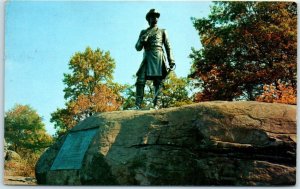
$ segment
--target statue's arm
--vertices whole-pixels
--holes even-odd
[[[165,31],[167,30],[163,30],[163,38],[164,46],[166,51],[168,62],[171,68],[172,67],[176,64],[175,63],[174,57],[172,52],[170,43],[167,32]]]
[[[136,43],[135,47],[137,51],[141,51],[142,50],[144,45],[143,44],[142,37],[144,33],[144,30],[142,30],[139,36],[137,43]]]

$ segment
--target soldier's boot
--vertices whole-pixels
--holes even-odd
[[[160,83],[155,83],[154,88],[154,96],[153,103],[154,109],[159,109],[161,105],[160,102],[160,96],[161,90]]]
[[[141,84],[137,84],[136,87],[136,100],[135,105],[136,105],[135,109],[140,110],[141,108],[142,103],[143,101],[144,93],[144,89],[145,85]]]

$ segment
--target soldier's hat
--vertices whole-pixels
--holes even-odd
[[[152,15],[155,15],[158,19],[160,17],[160,13],[154,9],[151,9],[146,15],[146,20],[149,21],[149,17]]]

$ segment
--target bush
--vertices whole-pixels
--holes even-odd
[[[35,154],[31,154],[18,161],[11,160],[13,161],[5,161],[4,164],[4,170],[5,176],[19,176],[30,177],[34,177],[35,175],[35,165],[38,160],[40,156],[40,155]]]

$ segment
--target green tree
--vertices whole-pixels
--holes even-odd
[[[192,102],[191,98],[189,96],[189,83],[187,78],[181,77],[177,77],[177,75],[173,72],[171,72],[167,80],[163,83],[161,99],[161,107],[163,108],[172,107],[176,107],[188,104],[191,104]]]
[[[171,72],[166,80],[164,80],[163,85],[161,88],[160,101],[160,108],[164,108],[181,106],[183,105],[192,103],[192,101],[190,97],[189,96],[189,88],[188,90],[189,84],[188,79],[183,77],[177,77],[175,73]],[[129,109],[135,106],[135,86],[133,85],[131,86],[127,86],[125,91],[124,94],[124,98],[125,100],[123,105],[123,109]],[[145,88],[144,101],[143,106],[149,106],[153,105],[154,87],[153,89],[152,81],[147,81],[146,84]]]
[[[215,4],[211,9],[211,13],[207,18],[193,19],[194,26],[199,33],[201,42],[203,47],[199,50],[194,49],[190,56],[193,61],[190,76],[195,79],[195,87],[201,91],[195,95],[196,101],[217,100],[232,100],[241,99],[254,100],[263,93],[263,85],[273,85],[279,89],[278,80],[282,83],[288,83],[296,90],[296,65],[297,43],[297,7],[296,3],[290,2],[215,2]]]
[[[39,152],[52,144],[52,137],[46,133],[45,126],[41,118],[35,110],[28,105],[16,105],[10,110],[5,113],[5,139],[17,153],[24,155],[24,153],[29,153],[27,152],[35,153]]]
[[[113,82],[113,72],[115,68],[115,60],[111,57],[109,52],[104,52],[99,49],[93,50],[89,47],[87,47],[84,52],[77,52],[71,59],[69,63],[69,68],[72,72],[64,74],[63,83],[67,86],[64,90],[64,97],[67,101],[64,108],[59,108],[51,114],[51,122],[53,122],[57,131],[58,136],[64,133],[76,125],[80,121],[98,112],[102,112],[118,110],[121,105],[123,100],[120,94],[124,87],[124,86]]]
[[[125,88],[122,94],[122,95],[124,99],[124,101],[121,108],[123,110],[127,110],[132,108],[135,107],[135,96],[136,94],[135,89],[135,85],[127,85],[129,84],[125,85]]]

